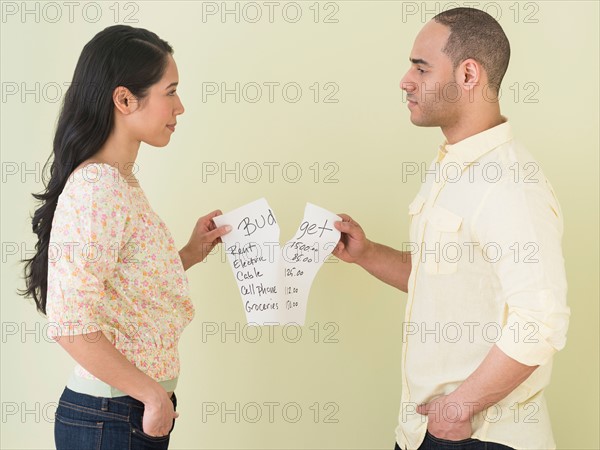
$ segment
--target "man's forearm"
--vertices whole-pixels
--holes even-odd
[[[461,413],[461,420],[468,420],[475,414],[495,404],[507,396],[533,373],[538,366],[527,366],[511,358],[494,345],[482,363],[455,391],[448,395],[447,402],[459,404]]]
[[[100,330],[93,333],[60,337],[57,341],[80,365],[97,378],[144,403],[150,402],[159,398],[160,389],[164,390],[160,384],[141,371],[113,346]]]
[[[357,263],[371,274],[383,282],[399,289],[406,293],[408,289],[408,280],[411,270],[411,253],[399,251],[384,245],[372,242],[370,248],[362,258]]]

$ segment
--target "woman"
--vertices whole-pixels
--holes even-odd
[[[125,449],[168,448],[169,438],[177,416],[175,390],[179,373],[178,340],[183,329],[193,318],[194,308],[190,298],[185,270],[203,260],[229,228],[217,228],[212,220],[221,211],[215,211],[199,219],[186,246],[178,252],[169,230],[150,206],[133,172],[141,141],[158,148],[167,145],[184,108],[176,92],[178,73],[171,46],[152,32],[117,24],[101,31],[84,47],[62,107],[53,144],[53,159],[45,192],[33,196],[43,202],[33,215],[32,226],[39,239],[34,257],[25,261],[26,289],[22,294],[35,300],[38,309],[51,321],[50,334],[78,363],[61,396],[55,419],[55,440],[57,449]]]

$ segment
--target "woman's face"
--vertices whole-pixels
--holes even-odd
[[[177,66],[172,56],[168,54],[168,63],[162,79],[149,88],[147,96],[141,101],[139,106],[130,117],[133,121],[131,124],[137,140],[156,147],[162,147],[168,144],[171,136],[174,132],[178,116],[184,112],[184,108],[176,91],[177,85],[179,80]]]

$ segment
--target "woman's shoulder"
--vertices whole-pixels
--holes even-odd
[[[115,167],[105,162],[94,160],[86,160],[77,166],[71,173],[68,178],[65,186],[62,192],[71,197],[86,199],[90,197],[109,203],[113,203],[129,196],[128,192],[131,184],[127,182]]]
[[[85,181],[93,183],[103,182],[104,184],[111,183],[119,186],[123,188],[131,187],[132,188],[140,188],[139,182],[133,174],[125,175],[121,173],[118,167],[118,162],[114,165],[100,160],[89,159],[79,164],[71,173],[69,178],[74,180]]]

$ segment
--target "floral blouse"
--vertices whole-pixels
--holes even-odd
[[[100,330],[123,355],[142,371],[157,381],[177,379],[179,373],[178,340],[184,328],[194,317],[194,307],[190,298],[187,278],[175,243],[166,225],[152,209],[141,187],[130,185],[115,167],[104,163],[92,163],[74,171],[59,197],[52,225],[49,250],[47,302],[48,334],[53,337],[83,334]],[[74,375],[91,380],[97,379],[78,364]]]

